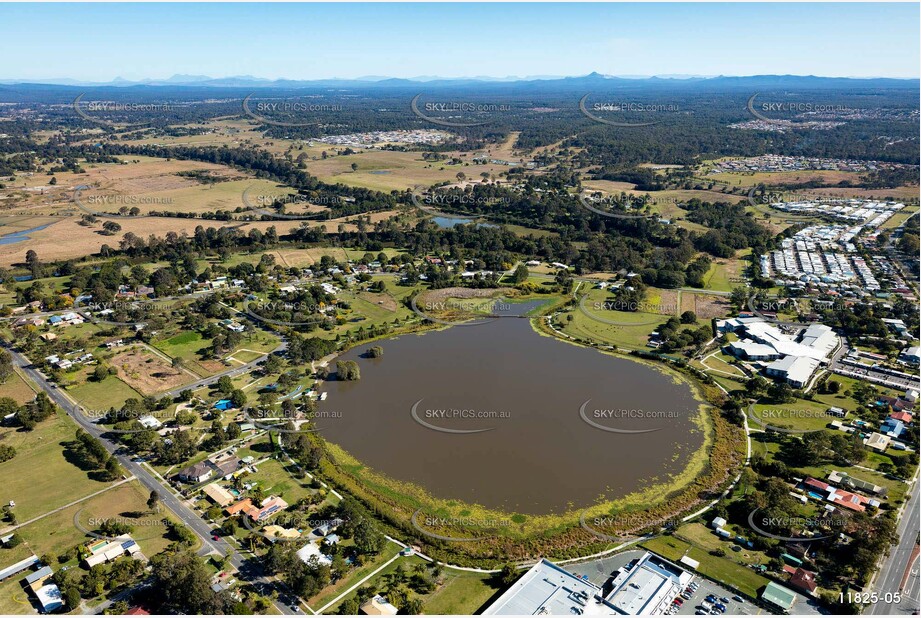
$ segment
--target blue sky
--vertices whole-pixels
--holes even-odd
[[[164,78],[177,74],[304,79],[369,76],[418,77],[581,75],[594,71],[614,75],[692,74],[711,75],[797,74],[801,75],[919,77],[919,3],[883,4],[843,3],[787,4],[165,4],[98,4],[0,4],[0,51],[6,60],[0,68],[0,78],[71,78],[89,80]]]

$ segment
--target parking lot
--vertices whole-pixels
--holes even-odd
[[[722,602],[726,607],[725,614],[734,615],[757,615],[766,612],[761,608],[747,601],[740,602],[733,599],[734,594],[719,585],[697,575],[693,581],[700,584],[698,590],[692,594],[690,600],[684,601],[677,615],[693,615],[707,596],[712,594],[719,598],[727,598],[729,602]]]
[[[723,604],[727,607],[723,615],[771,615],[771,612],[743,598],[742,602],[732,599],[736,594],[705,578],[695,574],[693,581],[699,583],[699,588],[691,596],[689,600],[685,600],[676,615],[694,615],[704,599],[709,595],[715,595],[718,599],[725,598],[730,601]],[[564,565],[567,569],[581,577],[585,577],[595,585],[602,588],[613,572],[623,567],[632,560],[637,559],[646,551],[643,550],[629,550],[606,557],[589,561]],[[814,600],[796,592],[796,601],[790,613],[804,615],[818,615],[823,613]]]

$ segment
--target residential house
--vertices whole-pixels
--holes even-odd
[[[216,483],[212,483],[202,488],[207,497],[221,507],[225,507],[233,502],[236,498],[227,490]]]
[[[91,554],[83,560],[87,568],[110,561],[114,560],[126,554],[136,559],[141,559],[146,560],[140,548],[134,540],[127,533],[112,540],[101,539],[87,545],[87,549]]]
[[[46,584],[34,592],[37,600],[45,614],[51,613],[63,608],[64,604],[62,594],[58,586],[54,584]]]
[[[268,518],[275,513],[288,507],[288,505],[281,497],[271,496],[262,501],[259,507],[251,504],[246,511],[247,515],[254,521],[262,521]]]
[[[230,516],[236,515],[242,512],[247,512],[248,510],[253,508],[253,504],[250,498],[245,499],[241,500],[232,505],[225,508],[225,512]]]
[[[180,480],[197,483],[205,481],[213,475],[213,469],[207,463],[202,462],[194,464],[182,470],[178,474]]]
[[[312,558],[315,558],[318,564],[328,566],[332,564],[331,558],[321,552],[319,547],[315,541],[310,541],[296,552],[299,559],[308,564]]]
[[[889,446],[891,441],[891,437],[873,431],[864,441],[865,446],[878,452],[885,452]]]
[[[376,595],[359,606],[359,610],[360,614],[367,615],[397,615],[399,609],[391,604],[387,599],[380,595]]]
[[[158,429],[163,425],[160,421],[154,417],[150,415],[145,415],[138,418],[138,422],[144,427],[148,429]]]
[[[867,506],[880,506],[880,502],[876,500],[838,488],[813,478],[809,477],[802,483],[806,488],[812,492],[822,496],[823,499],[837,506],[856,512],[864,512]]]
[[[795,570],[788,583],[791,587],[800,591],[810,596],[814,596],[818,586],[815,579],[816,574],[800,567]]]
[[[880,432],[892,438],[897,438],[904,432],[904,426],[901,421],[894,419],[890,416],[881,424]]]
[[[25,580],[26,586],[34,592],[43,586],[48,579],[52,577],[53,571],[50,566],[45,566],[40,569],[26,576]]]

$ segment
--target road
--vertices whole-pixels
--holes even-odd
[[[222,376],[228,376],[232,378],[252,370],[267,359],[270,354],[282,352],[287,349],[287,343],[283,338],[281,343],[273,350],[249,362],[218,373],[213,375],[159,394],[158,397],[176,397],[183,391],[188,390],[193,391],[198,389],[216,383]]]
[[[149,490],[158,492],[161,504],[170,511],[200,538],[202,546],[198,553],[202,555],[217,554],[223,557],[232,549],[230,563],[238,570],[238,578],[252,584],[266,595],[275,584],[266,578],[261,563],[255,558],[243,558],[235,548],[220,537],[214,541],[211,527],[144,466],[136,462],[127,454],[120,452],[120,446],[104,436],[105,428],[97,425],[79,412],[79,407],[60,390],[50,384],[43,374],[36,369],[27,358],[17,351],[7,342],[1,344],[11,353],[14,363],[84,430],[98,439],[110,453],[114,454],[127,473],[134,476]],[[297,599],[288,595],[279,595],[283,603],[274,603],[281,613],[294,614],[291,605],[297,604]]]
[[[872,615],[906,615],[917,614],[919,610],[919,565],[917,552],[914,551],[919,539],[920,522],[918,484],[917,479],[911,488],[911,499],[906,502],[897,530],[900,537],[899,543],[883,561],[872,586],[872,591],[881,597],[879,601],[871,606],[865,613]],[[901,591],[901,599],[896,603],[892,595]],[[883,597],[888,594],[890,598],[888,602]],[[904,575],[910,570],[907,581]],[[902,585],[904,579],[906,583],[903,589]]]

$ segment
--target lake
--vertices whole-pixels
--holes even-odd
[[[400,481],[410,481],[440,498],[457,499],[511,512],[542,514],[591,505],[603,491],[610,500],[647,487],[651,478],[663,483],[670,473],[679,473],[690,457],[703,444],[704,436],[693,421],[700,409],[689,385],[646,365],[566,343],[534,332],[527,318],[505,317],[474,326],[457,326],[420,335],[406,335],[374,343],[385,350],[381,359],[362,357],[371,344],[360,345],[339,357],[359,363],[362,378],[355,382],[327,381],[322,388],[330,394],[318,407],[328,417],[317,421],[322,435],[374,469]],[[535,305],[511,305],[519,315]]]

